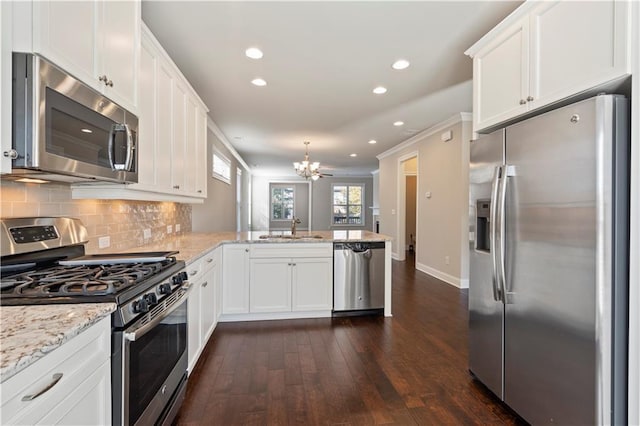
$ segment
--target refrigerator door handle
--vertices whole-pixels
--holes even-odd
[[[505,260],[506,244],[506,200],[509,177],[515,176],[515,166],[511,165],[501,166],[501,184],[499,192],[499,208],[498,212],[499,222],[499,252],[498,273],[499,292],[502,298],[504,304],[510,303],[510,298],[508,302],[507,292]]]
[[[502,166],[496,166],[492,186],[490,208],[490,250],[492,262],[492,282],[493,296],[495,301],[501,301],[502,299],[498,286],[498,278],[497,274],[498,268],[498,263],[496,255],[497,239],[497,222],[498,216],[497,211],[498,197],[502,170]]]

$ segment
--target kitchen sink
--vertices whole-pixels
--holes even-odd
[[[266,234],[264,235],[260,235],[259,238],[262,239],[280,239],[301,240],[308,240],[321,239],[325,238],[321,235],[288,235]]]

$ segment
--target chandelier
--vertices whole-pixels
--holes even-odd
[[[314,162],[312,163],[309,161],[308,146],[311,142],[305,141],[304,143],[306,147],[305,156],[304,161],[300,162],[295,162],[293,163],[295,170],[298,175],[307,179],[318,180],[321,176],[319,169],[320,165],[319,162]]]

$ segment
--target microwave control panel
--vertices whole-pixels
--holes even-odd
[[[48,225],[50,226],[34,226],[10,228],[10,232],[13,239],[16,244],[30,243],[56,239],[59,238],[58,234],[54,226]]]

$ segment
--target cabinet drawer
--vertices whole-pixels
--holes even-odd
[[[311,257],[315,258],[324,257],[333,257],[333,247],[332,243],[276,243],[274,244],[256,244],[252,246],[250,256],[252,259],[257,258],[298,258]]]
[[[203,256],[191,263],[186,266],[186,270],[188,274],[190,280],[195,280],[199,278],[216,265],[216,249],[215,249],[208,252]]]
[[[33,364],[1,384],[2,392],[2,403],[1,424],[8,424],[23,423],[27,420],[31,423],[35,423],[56,408],[63,400],[106,362],[110,359],[110,317],[106,317],[99,322],[37,361]],[[35,395],[55,381],[57,377],[61,377],[50,389],[29,401],[23,401],[24,396]],[[103,407],[95,407],[96,411]]]

